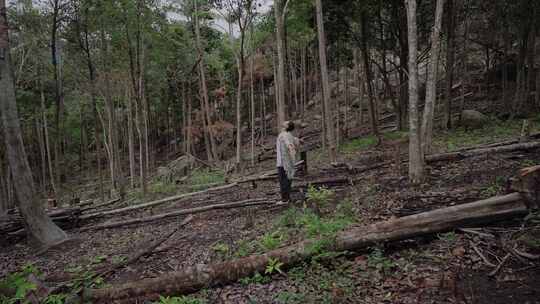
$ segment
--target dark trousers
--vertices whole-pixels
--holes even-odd
[[[288,178],[286,173],[283,167],[278,167],[278,174],[280,187],[281,197],[282,201],[289,201],[290,199],[291,187],[292,181]]]

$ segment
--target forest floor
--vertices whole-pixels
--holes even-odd
[[[342,143],[340,161],[355,166],[372,165],[374,155],[379,161],[389,161],[390,165],[356,174],[349,173],[345,167],[333,167],[326,163],[322,151],[316,150],[308,153],[309,174],[300,177],[294,183],[337,177],[346,177],[352,179],[352,184],[329,188],[332,194],[322,207],[320,218],[304,207],[306,193],[294,191],[295,203],[284,207],[271,204],[237,209],[217,210],[194,215],[194,219],[151,254],[105,278],[94,279],[86,284],[95,287],[159,276],[163,273],[202,263],[210,263],[267,251],[320,233],[333,233],[348,226],[366,224],[452,205],[470,202],[504,193],[507,179],[515,175],[520,168],[540,163],[540,151],[484,155],[451,162],[444,161],[428,165],[428,179],[424,184],[414,187],[407,182],[405,164],[400,174],[391,162],[394,156],[395,141],[403,135],[396,132],[385,135],[387,142],[377,148],[369,137]],[[523,220],[518,219],[472,230],[461,230],[377,246],[358,252],[324,253],[290,269],[278,269],[269,274],[261,273],[226,286],[208,288],[176,302],[161,300],[164,303],[206,303],[517,303],[540,303],[540,261],[510,256],[505,260],[507,245],[534,254],[540,253],[540,225],[525,225]],[[80,231],[78,227],[67,231],[81,241],[77,246],[36,256],[23,240],[11,239],[0,250],[0,276],[4,277],[30,263],[36,266],[45,277],[54,278],[69,273],[84,277],[90,270],[122,261],[132,252],[175,229],[184,217],[137,225],[94,231]],[[248,183],[147,209],[142,209],[114,217],[114,221],[224,202],[233,202],[253,198],[279,199],[276,180],[257,181],[257,188]],[[519,136],[520,122],[513,121],[489,125],[469,132],[459,129],[436,137],[436,151],[442,152],[479,144],[501,141]],[[202,170],[190,180],[199,184],[224,181],[221,174]],[[157,183],[151,186],[155,196],[162,197],[186,190]],[[91,222],[85,222],[83,227],[109,220],[99,218]],[[256,169],[273,168],[273,159]],[[122,201],[107,208],[117,208],[129,203]],[[488,274],[495,269],[487,263],[502,267],[493,275]],[[128,202],[141,200],[134,194]],[[540,121],[535,121],[532,126],[540,126]]]

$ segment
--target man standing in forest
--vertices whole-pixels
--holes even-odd
[[[300,141],[299,139],[293,136],[292,131],[294,131],[295,127],[294,123],[290,121],[285,121],[283,124],[283,128],[276,141],[277,165],[280,188],[281,196],[281,201],[277,202],[278,205],[287,205],[290,200],[290,195],[292,182],[295,172],[295,168],[296,156]]]

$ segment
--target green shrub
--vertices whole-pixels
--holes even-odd
[[[262,250],[267,251],[269,251],[278,248],[281,244],[285,238],[283,234],[278,231],[273,231],[275,232],[267,233],[261,237],[260,241],[259,239],[259,244]]]

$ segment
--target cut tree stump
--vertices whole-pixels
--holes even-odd
[[[267,204],[271,203],[265,198],[260,198],[258,199],[251,199],[230,203],[217,204],[198,207],[194,208],[184,209],[166,213],[159,214],[147,217],[139,218],[132,219],[123,221],[109,222],[88,227],[84,227],[79,230],[81,231],[96,230],[120,227],[130,225],[150,222],[155,221],[162,219],[184,215],[206,212],[213,210],[239,208]]]
[[[262,255],[255,255],[214,264],[206,265],[197,265],[175,272],[165,273],[155,278],[149,278],[123,284],[109,288],[84,290],[77,300],[81,302],[106,303],[117,303],[127,300],[133,302],[136,298],[154,299],[161,295],[178,295],[192,293],[204,288],[234,282],[242,278],[250,276],[256,272],[263,272],[271,259],[278,260],[286,267],[301,262],[314,254],[313,249],[314,240],[307,240],[302,242],[274,250]],[[334,242],[327,250],[338,251],[362,249],[382,242],[396,241],[423,235],[443,232],[460,227],[475,226],[482,224],[525,215],[528,211],[519,193],[512,193],[507,195],[495,197],[471,203],[449,207],[365,226],[353,228],[337,234]]]

